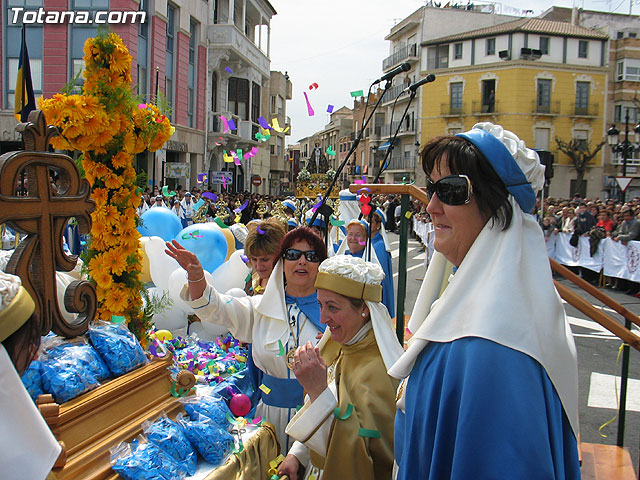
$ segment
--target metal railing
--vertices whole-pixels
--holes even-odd
[[[495,114],[499,112],[499,104],[497,101],[492,104],[494,105],[481,101],[472,101],[472,114],[477,116],[480,115],[488,115]]]
[[[553,115],[560,115],[560,101],[551,101],[547,103],[539,104],[535,99],[532,103],[532,113],[536,114]]]
[[[390,69],[404,60],[411,57],[417,57],[417,44],[413,43],[405,46],[397,50],[391,55],[383,60],[383,65],[382,67],[383,71]]]
[[[599,103],[590,103],[586,105],[579,105],[574,103],[572,108],[574,116],[595,117],[599,116]]]
[[[381,103],[386,103],[394,101],[396,98],[408,85],[400,84],[401,85],[396,85],[387,90],[383,96]],[[409,95],[405,95],[406,98],[409,98]]]
[[[401,121],[393,121],[390,125],[388,124],[382,126],[380,131],[383,138],[385,138],[395,134],[397,128],[400,124],[399,134],[408,133],[415,133],[415,122],[412,120],[410,120],[408,126],[406,120]]]
[[[441,116],[463,116],[468,112],[465,103],[462,103],[458,105],[453,105],[449,102],[441,104]]]

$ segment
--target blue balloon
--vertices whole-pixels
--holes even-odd
[[[226,238],[218,226],[214,223],[197,223],[184,228],[175,238],[183,247],[195,254],[206,271],[212,272],[220,266],[226,260],[228,244]]]
[[[165,241],[170,241],[179,233],[182,228],[182,224],[178,216],[166,207],[153,207],[143,213],[140,218],[141,221],[138,230],[142,236],[159,236]]]

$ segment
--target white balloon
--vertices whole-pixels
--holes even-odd
[[[187,315],[180,306],[174,303],[174,304],[163,311],[154,315],[152,320],[155,326],[158,330],[168,330],[172,332],[186,327],[188,323]]]
[[[243,289],[245,285],[245,280],[247,276],[251,271],[250,267],[240,258],[244,254],[244,250],[237,250],[231,254],[229,259],[217,268],[212,274],[212,285],[218,292],[225,292],[232,288],[238,288]]]
[[[162,291],[168,291],[169,275],[181,266],[175,260],[165,253],[165,241],[160,237],[151,236],[146,243],[145,248],[149,260],[150,270],[150,274],[154,285]]]
[[[180,294],[183,288],[188,284],[186,270],[179,268],[170,273],[168,280],[168,286],[167,290],[174,303],[180,305],[183,311],[190,315],[196,312],[184,301],[180,298]],[[208,283],[212,284],[212,275],[208,272],[204,270],[204,276]]]
[[[208,322],[194,322],[189,325],[189,334],[195,333],[200,340],[208,342],[213,341],[220,336],[225,336],[228,332],[227,327],[223,326],[216,325],[212,323]]]

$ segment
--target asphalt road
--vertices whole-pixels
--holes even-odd
[[[565,310],[573,332],[578,354],[579,386],[579,413],[581,442],[616,445],[618,426],[618,418],[599,431],[600,426],[612,419],[617,413],[616,389],[614,379],[621,374],[621,360],[616,359],[622,341],[570,305],[565,304]],[[640,352],[630,348],[629,377],[624,445],[630,451],[636,473],[639,471],[638,452],[640,445]],[[405,304],[405,315],[410,315],[425,273],[424,256],[419,242],[410,237],[408,250],[407,273],[407,292]],[[640,316],[640,299],[606,288],[601,288],[604,292],[616,301]],[[618,321],[623,323],[623,318],[564,278],[557,279]],[[399,239],[398,235],[389,233],[389,240],[391,244],[396,284],[397,289],[397,274]],[[601,431],[606,437],[601,436]]]

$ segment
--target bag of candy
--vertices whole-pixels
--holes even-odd
[[[34,401],[36,400],[38,396],[44,393],[43,389],[41,371],[41,366],[39,360],[33,360],[26,370],[24,372],[21,378],[24,385],[29,394]]]
[[[192,421],[198,420],[200,415],[207,417],[214,421],[219,427],[227,428],[228,424],[228,417],[231,413],[224,399],[217,395],[211,395],[201,396],[193,395],[191,396],[181,397],[180,401]]]
[[[208,462],[214,465],[218,465],[222,463],[231,452],[234,445],[234,439],[226,429],[221,427],[215,422],[209,418],[201,415],[197,420],[191,420],[180,413],[176,418],[176,422],[182,427],[187,437],[203,458]]]
[[[189,475],[195,474],[197,466],[197,454],[194,448],[189,441],[181,427],[164,414],[154,422],[147,421],[142,424],[142,428],[149,442],[156,444],[161,449],[172,456],[177,462],[183,466]]]
[[[57,403],[63,403],[99,386],[101,381],[110,377],[109,370],[95,350],[90,346],[85,337],[78,337],[71,340],[48,336],[43,339],[42,352],[40,356],[42,380],[44,391],[52,394]]]
[[[120,376],[143,365],[147,362],[147,358],[142,348],[134,334],[123,324],[118,324],[102,321],[96,321],[89,327],[88,336],[92,344],[105,362],[113,376]]]
[[[183,480],[186,476],[187,472],[172,456],[161,449],[155,444],[148,441],[143,437],[139,439],[135,439],[130,443],[122,443],[116,446],[111,449],[111,463],[113,471],[120,475],[125,480]]]

